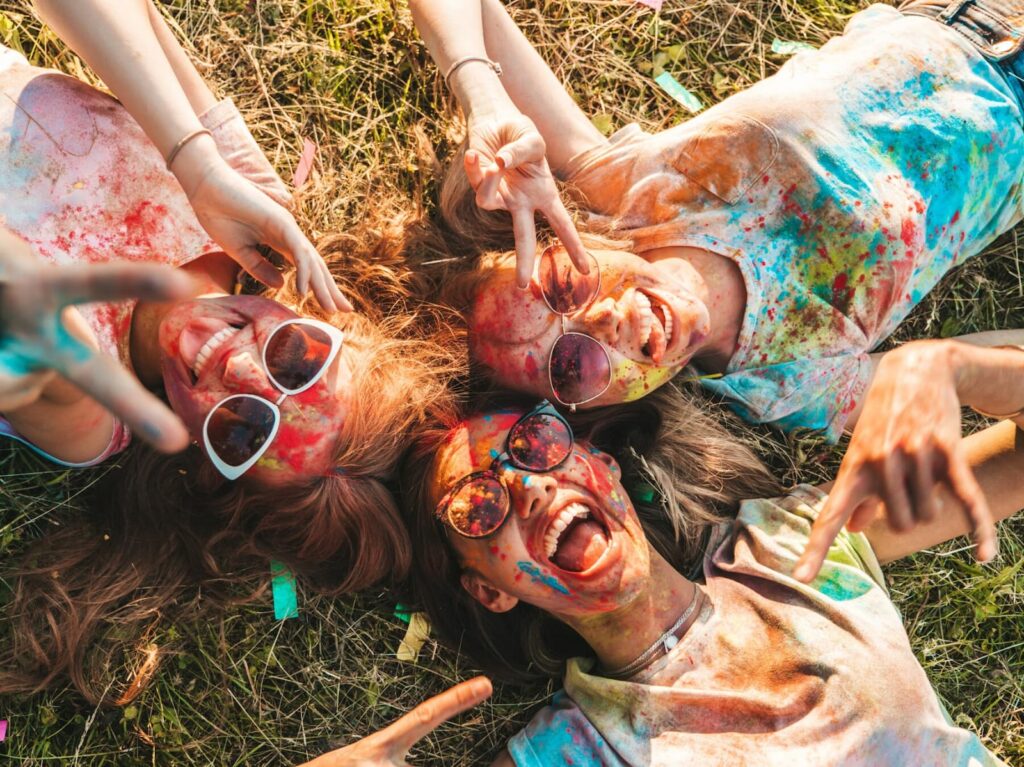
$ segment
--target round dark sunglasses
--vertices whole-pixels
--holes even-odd
[[[561,465],[572,452],[573,436],[570,426],[549,401],[544,401],[519,419],[508,432],[504,452],[494,458],[488,470],[472,473],[460,479],[442,499],[436,509],[437,516],[463,537],[480,538],[491,535],[499,529],[508,516],[511,506],[509,491],[504,479],[497,471],[505,462],[517,468],[533,472],[547,472]]]
[[[221,474],[229,480],[234,480],[251,468],[269,448],[278,430],[281,416],[279,406],[288,396],[298,394],[313,386],[326,372],[342,347],[344,334],[335,327],[316,320],[299,318],[285,321],[275,327],[268,336],[262,351],[262,363],[269,380],[282,393],[275,402],[254,394],[237,394],[226,397],[211,409],[203,424],[203,442],[210,460]]]
[[[600,397],[609,387],[612,379],[610,358],[606,346],[587,334],[566,331],[567,316],[579,312],[593,302],[600,291],[600,269],[596,260],[589,252],[590,270],[586,276],[577,270],[563,244],[557,243],[546,248],[539,261],[538,276],[542,295],[547,307],[561,319],[561,334],[553,344],[549,355],[548,368],[549,384],[555,399],[575,411],[575,407]]]

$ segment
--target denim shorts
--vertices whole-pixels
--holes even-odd
[[[978,47],[985,57],[999,69],[1015,92],[1020,103],[1024,104],[1024,57],[1021,53],[1024,48],[1024,0],[904,0],[899,7],[901,13],[931,18],[956,30]]]

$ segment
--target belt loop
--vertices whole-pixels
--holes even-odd
[[[964,8],[975,0],[953,0],[945,9],[938,14],[937,19],[948,25],[952,23]]]

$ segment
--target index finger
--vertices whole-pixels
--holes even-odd
[[[491,695],[492,687],[490,680],[482,675],[463,682],[425,701],[379,733],[389,742],[395,753],[402,756],[410,750],[414,744],[447,720],[487,699]]]
[[[556,194],[553,204],[541,211],[548,220],[560,241],[565,248],[572,262],[582,274],[589,274],[591,266],[591,258],[584,246],[573,221],[561,200]]]
[[[793,571],[793,577],[801,582],[810,583],[818,574],[832,543],[853,512],[867,496],[867,480],[862,479],[863,474],[857,473],[851,483],[841,476],[838,480],[812,527],[808,542]]]
[[[163,301],[188,298],[195,292],[196,284],[188,275],[172,267],[153,264],[111,263],[107,264],[64,266],[44,269],[39,276],[50,289],[59,306],[97,301],[113,301],[134,298],[146,301]]]
[[[150,392],[128,371],[112,358],[102,353],[91,353],[83,358],[58,357],[55,361],[54,368],[119,418],[134,432],[162,452],[175,452],[185,448],[189,441],[189,434],[181,420],[160,400]]]
[[[958,451],[951,459],[949,469],[949,483],[955,497],[964,505],[973,531],[973,536],[977,545],[976,556],[981,562],[987,562],[993,559],[998,552],[995,525],[985,496],[972,471],[962,451]]]

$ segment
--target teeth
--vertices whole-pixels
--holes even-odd
[[[588,507],[580,503],[572,503],[563,508],[550,525],[546,534],[544,542],[546,555],[549,560],[553,557],[557,549],[560,536],[574,520],[589,518],[590,514]]]
[[[652,326],[656,319],[651,307],[650,299],[643,292],[635,291],[635,303],[639,317],[642,323],[639,339],[639,345],[641,349],[647,344],[651,334]]]
[[[206,363],[221,344],[238,331],[233,327],[227,327],[217,333],[210,338],[199,351],[193,364],[193,373],[198,377]]]
[[[667,347],[671,342],[673,337],[672,333],[673,329],[673,318],[671,313],[663,305],[662,309],[664,317],[664,324],[665,342]]]

